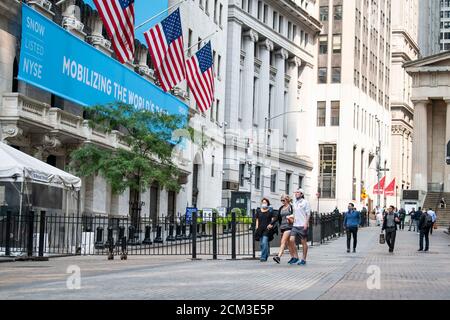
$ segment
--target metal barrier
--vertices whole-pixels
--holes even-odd
[[[76,255],[118,255],[125,249],[126,255],[185,255],[195,259],[199,256],[209,256],[215,259],[226,257],[233,259],[240,257],[255,258],[257,245],[254,236],[255,224],[255,213],[253,209],[251,217],[239,216],[229,210],[225,217],[218,216],[214,211],[210,221],[194,214],[189,224],[183,219],[159,217],[154,221],[147,217],[133,220],[128,217],[112,217],[64,215],[42,211],[40,212],[29,210],[22,216],[10,210],[3,210],[0,216],[0,255],[53,256]],[[330,214],[321,214],[313,213],[310,218],[308,239],[312,245],[324,242],[343,236],[343,215],[334,213]]]

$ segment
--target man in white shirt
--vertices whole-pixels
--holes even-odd
[[[429,210],[428,209],[427,214],[429,214],[432,218],[433,225],[431,226],[430,230],[430,234],[432,235],[435,222],[436,222],[436,214],[430,207]]]
[[[290,241],[294,250],[294,256],[288,263],[292,265],[295,264],[302,265],[306,265],[306,260],[308,248],[307,241],[309,222],[311,211],[308,201],[304,199],[304,193],[303,189],[297,189],[295,193],[295,199],[293,205],[293,215],[294,219],[293,226],[290,236]],[[298,252],[296,246],[296,239],[300,239],[302,245],[303,253],[303,259],[299,261]]]

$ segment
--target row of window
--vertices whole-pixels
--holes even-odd
[[[327,113],[326,102],[324,101],[320,101],[318,102],[317,103],[317,126],[320,127],[325,127],[326,125]],[[339,126],[340,124],[340,102],[338,101],[331,101],[330,116],[330,125],[333,126]]]
[[[357,130],[361,133],[367,135],[371,138],[375,139],[376,138],[381,139],[382,143],[387,143],[390,135],[389,125],[385,124],[380,121],[381,128],[379,128],[380,132],[378,134],[377,120],[376,115],[373,115],[363,108],[355,104],[354,105],[353,124],[353,128]],[[381,137],[378,137],[380,133]]]
[[[446,22],[441,22],[440,24],[440,28],[443,29],[450,29],[450,21],[444,21]]]
[[[443,18],[450,18],[450,11],[441,11],[440,13],[440,17]]]
[[[328,83],[328,68],[326,67],[322,67],[318,68],[318,83],[320,84],[324,84]],[[341,67],[332,67],[331,70],[331,83],[341,83]]]
[[[319,11],[319,17],[321,22],[325,22],[329,20],[329,6],[320,6]],[[341,21],[342,19],[343,13],[343,9],[342,5],[335,5],[333,8],[333,20],[336,21]]]
[[[272,170],[270,177],[270,190],[272,193],[276,193],[280,190],[278,180],[278,170]],[[253,183],[256,190],[261,190],[262,184],[262,166],[255,166],[255,175]],[[292,178],[294,173],[290,172],[285,172],[285,178],[284,193],[289,194],[293,191],[292,186],[293,180]],[[248,166],[247,168],[244,162],[239,165],[239,185],[244,188],[245,178],[245,170],[248,170]],[[298,181],[297,186],[302,189],[303,187],[304,176],[298,174]]]
[[[335,54],[340,54],[342,49],[342,35],[340,34],[334,34],[332,38],[332,53]],[[326,35],[320,35],[319,40],[319,54],[327,54],[328,52],[328,35],[324,34]]]
[[[199,5],[202,10],[204,10],[207,15],[210,16],[211,9],[213,10],[213,21],[221,27],[223,27],[223,18],[222,20],[223,14],[223,5],[221,2],[220,4],[218,0],[211,1],[209,0],[199,0]],[[214,2],[212,9],[211,7],[212,1],[213,3]]]
[[[441,8],[448,7],[450,7],[450,0],[441,0],[440,3]]]
[[[440,35],[440,40],[450,40],[450,32],[441,32]]]
[[[298,31],[298,26],[287,19],[276,11],[272,11],[272,15],[271,28],[275,31],[286,37],[290,40],[294,42],[303,47],[305,47],[309,40],[309,34],[303,30]],[[241,5],[241,9],[245,11],[250,14],[253,14],[253,2],[257,5],[256,15],[257,19],[261,21],[266,24],[269,24],[269,6],[261,0],[256,2],[256,0],[242,0]],[[305,8],[307,7],[307,3],[305,0]]]

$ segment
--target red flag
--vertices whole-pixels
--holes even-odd
[[[373,194],[383,194],[383,193],[385,182],[386,177],[384,176],[379,182],[379,189],[378,187],[378,183],[376,184],[375,185],[373,190]]]
[[[133,61],[135,48],[134,43],[134,0],[94,0],[94,3],[102,19],[104,25],[111,40],[115,52],[119,61],[122,63],[129,61]]]
[[[384,191],[385,196],[394,196],[395,194],[394,189],[395,191],[395,177],[389,185],[388,185]]]

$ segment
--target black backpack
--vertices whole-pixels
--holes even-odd
[[[427,228],[431,228],[433,225],[432,216],[430,214],[426,213],[425,212],[426,216],[425,221],[425,225]]]

